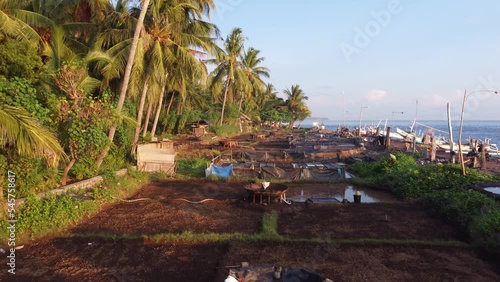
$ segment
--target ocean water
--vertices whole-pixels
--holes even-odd
[[[490,143],[500,145],[500,121],[486,121],[464,120],[462,134],[462,143],[466,144],[470,138],[482,140],[490,139]],[[448,131],[448,122],[445,120],[431,120],[429,121],[418,121],[414,131],[422,134],[429,130],[433,132],[435,136],[442,136],[448,140],[449,136]],[[414,121],[396,120],[387,122],[387,126],[393,128],[397,127],[408,131]],[[343,125],[343,121],[327,120],[317,120],[320,126],[323,122],[326,129],[334,130]],[[378,124],[382,130],[386,123],[385,119],[382,121],[364,120],[362,123],[362,127],[377,127]],[[454,142],[458,141],[460,123],[458,122],[452,122],[452,131]],[[351,130],[359,127],[359,121],[350,120],[345,122],[346,126]],[[301,125],[303,127],[312,127],[314,120],[304,120]]]

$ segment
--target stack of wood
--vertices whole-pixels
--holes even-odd
[[[218,141],[220,146],[232,148],[233,147],[238,147],[238,143],[237,141],[227,140]]]

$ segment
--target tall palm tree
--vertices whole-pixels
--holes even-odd
[[[240,113],[242,109],[242,103],[245,98],[247,101],[246,105],[250,104],[255,103],[255,99],[259,94],[266,90],[266,84],[263,80],[262,77],[270,78],[270,72],[268,68],[261,65],[265,58],[263,57],[259,57],[260,51],[252,47],[250,47],[241,57],[240,59],[242,63],[242,70],[251,86],[250,91],[240,93],[239,109]]]
[[[294,122],[303,118],[307,117],[308,111],[310,115],[310,111],[306,105],[304,100],[308,100],[308,98],[300,87],[299,85],[294,85],[289,89],[284,89],[284,93],[287,97],[285,104],[291,116],[290,127],[293,128],[294,126]],[[305,113],[307,116],[303,117]]]
[[[150,0],[145,0],[142,4],[142,9],[139,16],[129,54],[121,88],[120,93],[116,107],[117,112],[121,112],[122,111],[126,96],[131,73],[135,55],[137,48],[143,24],[146,13],[149,6]],[[110,129],[108,133],[108,139],[110,140],[110,144],[102,151],[96,162],[97,169],[100,167],[104,159],[107,155],[110,149],[110,145],[113,141],[117,128],[117,124],[113,124]]]
[[[224,42],[224,49],[219,49],[214,59],[207,60],[208,63],[217,64],[217,65],[210,75],[209,79],[210,81],[209,85],[213,91],[218,92],[219,87],[223,82],[224,86],[224,91],[221,114],[220,125],[223,124],[224,113],[229,91],[231,86],[236,83],[235,80],[242,67],[242,65],[239,59],[242,54],[244,46],[243,46],[245,39],[240,28],[234,28],[230,34],[229,34]]]
[[[200,61],[193,56],[200,51],[196,51],[192,48],[211,49],[214,41],[207,37],[214,29],[212,25],[200,23],[201,22],[197,17],[202,15],[202,11],[198,11],[196,6],[180,1],[174,4],[163,1],[159,3],[153,3],[151,13],[146,16],[144,32],[142,39],[145,52],[146,67],[143,75],[145,84],[143,89],[149,88],[150,93],[157,94],[149,96],[150,101],[158,101],[160,95],[162,95],[167,82],[166,79],[170,71],[174,74],[183,73],[185,71],[197,74],[201,74],[203,69]],[[138,141],[144,103],[147,94],[144,90],[141,96],[137,119],[139,126],[136,130],[133,142],[134,143],[133,150]],[[181,86],[180,92],[183,93],[185,88]],[[186,14],[196,15],[194,17],[186,16]],[[181,85],[185,85],[185,81],[181,81]],[[177,77],[174,75],[171,78]]]

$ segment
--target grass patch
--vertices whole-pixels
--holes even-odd
[[[178,160],[176,161],[177,171],[177,175],[180,176],[185,176],[190,177],[201,178],[205,177],[205,169],[209,166],[210,162],[208,160],[201,158],[196,158],[192,159],[184,159]]]
[[[262,236],[267,236],[271,238],[277,237],[281,237],[280,236],[278,232],[278,214],[275,210],[270,213],[265,213],[263,217],[262,224],[262,230],[261,232]]]
[[[42,198],[32,195],[28,196],[23,204],[16,207],[16,243],[21,245],[24,241],[41,237],[50,234],[56,234],[62,229],[75,224],[84,218],[100,210],[103,205],[109,203],[116,201],[116,198],[123,198],[128,196],[140,187],[147,182],[147,175],[142,173],[132,173],[128,176],[118,178],[106,177],[104,182],[92,189],[85,192],[79,191],[72,191],[65,195],[58,195],[50,194]],[[9,234],[7,218],[5,215],[0,221],[0,235],[7,239]]]
[[[168,233],[153,235],[131,234],[122,235],[102,234],[97,233],[91,234],[71,234],[67,233],[64,237],[71,238],[82,238],[107,241],[128,240],[143,240],[148,242],[161,243],[190,243],[194,244],[207,243],[227,243],[233,241],[240,241],[249,243],[256,242],[273,242],[284,243],[288,242],[301,243],[312,243],[342,246],[392,246],[415,247],[434,247],[471,248],[474,246],[458,241],[453,241],[431,240],[425,241],[421,240],[381,239],[362,238],[358,239],[340,239],[338,240],[330,238],[292,238],[280,236],[270,236],[262,232],[254,234],[236,233],[195,233],[187,231],[182,233]]]

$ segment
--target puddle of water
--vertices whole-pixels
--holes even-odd
[[[343,193],[337,193],[331,196],[326,197],[322,195],[321,196],[312,194],[304,195],[304,191],[302,189],[300,195],[289,197],[286,199],[296,202],[304,202],[308,199],[310,199],[314,202],[319,202],[323,203],[328,202],[342,202],[343,199],[346,199],[350,202],[354,202],[354,196],[357,190],[361,195],[361,203],[371,203],[380,202],[380,200],[376,198],[369,195],[366,191],[359,189],[355,189],[350,185],[345,188]]]
[[[351,186],[347,186],[345,190],[343,195],[336,195],[335,197],[341,201],[345,198],[351,202],[353,202],[356,191],[359,191],[361,194],[361,202],[364,203],[371,203],[380,202],[380,200],[376,199],[376,198],[369,195],[366,191],[360,190],[356,190]]]
[[[484,190],[495,194],[500,195],[500,187],[488,187],[484,188]]]

